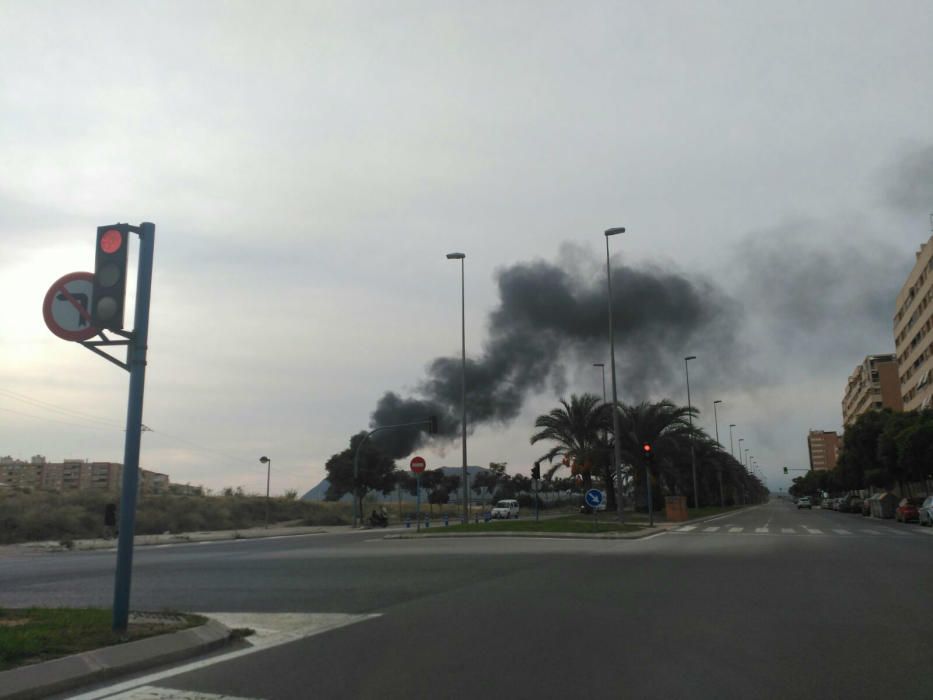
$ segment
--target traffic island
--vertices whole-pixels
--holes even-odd
[[[233,632],[221,623],[199,616],[180,613],[132,613],[126,637],[115,635],[111,630],[111,611],[104,609],[59,609],[30,608],[26,609],[0,609],[0,699],[7,700],[45,697],[99,681],[192,657],[221,647],[231,639]]]

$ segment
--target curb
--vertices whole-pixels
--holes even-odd
[[[571,533],[567,532],[549,532],[507,531],[483,533],[475,532],[424,534],[402,534],[386,535],[383,539],[389,540],[410,539],[422,539],[427,538],[436,539],[471,538],[515,538],[560,539],[612,539],[616,540],[633,539],[640,539],[666,531],[660,528],[647,528],[638,532]]]
[[[227,645],[232,631],[216,620],[210,620],[206,625],[94,650],[14,669],[0,673],[0,700],[25,700],[45,697],[96,682],[193,657]]]

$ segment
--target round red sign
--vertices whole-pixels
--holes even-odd
[[[420,473],[424,471],[426,467],[426,463],[424,459],[420,456],[416,456],[411,459],[410,466],[411,471],[416,473]]]

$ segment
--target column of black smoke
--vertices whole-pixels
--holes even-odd
[[[508,423],[518,415],[527,396],[552,386],[563,393],[564,361],[589,362],[608,361],[607,303],[605,269],[595,260],[581,261],[578,252],[561,265],[540,261],[516,264],[496,273],[501,301],[488,317],[488,336],[481,357],[466,360],[467,412],[470,430],[478,424]],[[619,394],[639,401],[682,381],[682,356],[715,346],[722,357],[730,356],[739,314],[737,305],[708,281],[652,267],[613,266],[613,300]],[[460,430],[461,384],[461,358],[440,356],[429,364],[426,377],[416,389],[416,397],[403,397],[393,392],[384,393],[370,419],[373,427],[421,420],[430,415],[438,415],[441,440],[456,439]],[[428,438],[423,431],[387,431],[379,436],[379,446],[394,458],[407,456]]]

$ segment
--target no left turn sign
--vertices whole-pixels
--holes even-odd
[[[91,325],[90,307],[92,299],[94,275],[89,272],[75,272],[64,276],[55,282],[48,291],[43,302],[43,315],[47,326],[52,333],[65,340],[74,341],[88,340],[98,334],[99,330]]]

